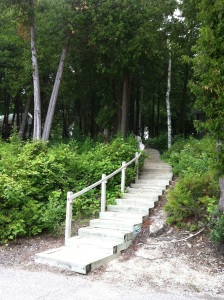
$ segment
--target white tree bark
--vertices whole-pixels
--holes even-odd
[[[45,121],[42,137],[42,139],[44,142],[48,141],[52,124],[54,113],[58,95],[60,85],[64,67],[64,65],[67,53],[68,44],[69,38],[67,38],[63,47],[59,64],[55,80],[54,85],[51,96],[50,101],[48,108],[47,115]]]
[[[32,62],[33,70],[33,76],[34,96],[34,123],[33,136],[33,140],[36,141],[40,139],[41,137],[41,107],[40,90],[39,73],[37,56],[36,39],[35,27],[34,6],[34,0],[29,0],[30,8],[31,12],[30,13],[30,23],[31,43]]]
[[[169,61],[168,59],[168,74],[167,85],[166,100],[167,118],[168,137],[168,150],[171,147],[172,143],[172,132],[171,117],[170,100],[171,81],[171,65],[172,63],[170,47],[169,42],[168,40]]]

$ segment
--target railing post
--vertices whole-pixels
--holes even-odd
[[[105,212],[106,208],[106,186],[107,180],[104,180],[101,185],[101,212]],[[103,179],[107,176],[104,174],[102,174],[102,179]]]
[[[136,180],[135,180],[136,182],[139,178],[139,169],[138,162],[139,164],[139,159],[137,158],[135,162],[136,168]],[[135,154],[135,156],[136,158],[139,154],[137,151]]]
[[[74,202],[70,200],[70,196],[71,197],[73,193],[71,192],[67,192],[67,196],[66,213],[66,219],[65,236],[65,241],[71,237],[71,230],[72,214],[72,202]]]
[[[126,168],[123,168],[121,174],[121,193],[124,193],[125,189],[125,176]],[[126,162],[123,161],[122,163],[122,167],[124,167],[126,163]]]

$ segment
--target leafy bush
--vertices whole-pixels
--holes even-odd
[[[108,144],[96,143],[88,139],[83,145],[79,147],[80,143],[73,140],[69,143],[65,144],[60,143],[56,144],[50,143],[31,142],[23,143],[15,138],[9,143],[0,142],[0,241],[4,241],[21,236],[34,235],[44,230],[51,230],[57,231],[61,223],[65,219],[66,199],[66,195],[68,191],[77,192],[84,188],[101,179],[103,173],[108,175],[121,166],[122,161],[127,161],[131,160],[138,149],[138,145],[135,139],[131,137],[124,139],[117,137]],[[89,215],[94,215],[100,210],[100,186],[75,200],[73,207],[74,215],[78,216]],[[119,194],[118,189],[121,175],[119,174],[108,181],[107,188],[108,198],[110,202]],[[132,181],[135,173],[133,163],[132,167],[127,169],[127,184]]]
[[[215,242],[224,243],[224,214],[220,214],[222,215],[218,215],[217,219],[215,220],[213,230],[211,232],[211,239]]]
[[[172,165],[174,173],[179,176],[178,182],[173,189],[168,192],[167,199],[168,200],[165,206],[165,211],[167,212],[168,216],[167,222],[185,228],[192,230],[196,230],[197,228],[206,224],[210,221],[214,211],[217,208],[219,195],[218,174],[216,166],[217,162],[216,144],[214,140],[209,137],[205,137],[204,139],[198,140],[191,138],[185,141],[179,141],[172,146],[170,150],[164,153],[162,157]]]
[[[214,210],[217,206],[217,201],[219,193],[218,181],[215,178],[213,173],[209,172],[202,174],[189,174],[183,178],[178,181],[173,190],[170,191],[167,196],[168,201],[165,206],[165,210],[168,214],[167,223],[178,225],[176,226],[184,228],[191,230],[195,230],[199,227],[206,225],[210,220]]]
[[[163,133],[158,136],[159,137],[151,138],[147,139],[145,142],[147,145],[158,150],[162,155],[164,152],[169,153],[168,146],[168,138],[167,133]],[[183,145],[185,140],[180,136],[179,135],[175,135],[177,136],[172,137],[172,143],[174,148],[173,149],[178,145],[182,144]]]
[[[165,153],[162,157],[164,159],[173,166],[173,170],[174,174],[181,176],[185,176],[185,174],[193,173],[197,173],[201,174],[211,169],[215,169],[217,155],[216,150],[216,141],[210,138],[206,138],[199,140],[192,138],[190,138],[184,142],[178,142],[172,146],[170,150]]]

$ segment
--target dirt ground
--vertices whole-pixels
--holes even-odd
[[[173,292],[185,294],[195,293],[203,299],[224,299],[224,247],[212,243],[209,238],[209,233],[207,228],[193,237],[191,233],[172,227],[166,226],[155,236],[150,236],[150,232],[149,228],[153,224],[164,222],[166,217],[163,208],[165,201],[165,195],[160,201],[149,217],[144,223],[141,233],[127,250],[123,252],[121,256],[86,276],[91,280],[103,281],[109,283],[116,283],[116,285],[139,286],[147,290],[165,292]],[[64,236],[56,237],[49,235],[43,234],[36,237],[16,240],[17,242],[6,245],[0,245],[0,265],[6,267],[16,268],[29,270],[33,272],[41,271],[54,273],[69,276],[84,276],[44,265],[35,264],[34,259],[34,255],[45,250],[62,246],[64,243]],[[79,225],[81,228],[89,223],[85,222]],[[77,232],[78,228],[77,224],[73,231]]]

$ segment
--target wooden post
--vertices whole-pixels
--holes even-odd
[[[71,230],[72,214],[72,202],[74,202],[70,200],[70,196],[71,197],[73,193],[72,192],[68,192],[67,194],[67,198],[66,213],[66,219],[65,236],[65,241],[71,237]]]
[[[104,180],[101,185],[101,212],[105,212],[106,208],[106,186],[107,180]],[[104,174],[102,174],[102,179],[103,179],[107,176]]]
[[[139,159],[137,158],[135,162],[136,168],[136,181],[135,179],[136,183],[139,178],[139,169],[138,162],[139,164]],[[138,156],[138,152],[136,152],[135,155],[136,158]]]
[[[121,177],[121,193],[124,193],[125,189],[125,176],[126,168],[124,168],[123,170],[122,168]],[[122,167],[124,167],[126,163],[126,162],[123,161],[122,163]]]

